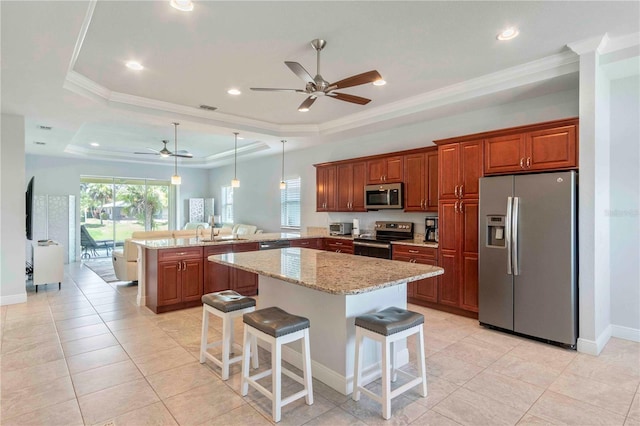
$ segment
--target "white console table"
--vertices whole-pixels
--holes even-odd
[[[36,287],[36,293],[39,285],[58,282],[60,290],[64,272],[64,249],[62,245],[56,243],[43,246],[33,243],[33,283]]]

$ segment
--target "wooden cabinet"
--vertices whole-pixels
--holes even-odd
[[[204,293],[216,292],[230,289],[246,296],[252,296],[257,294],[258,277],[257,274],[235,268],[206,260],[211,255],[229,253],[234,252],[234,253],[259,250],[259,243],[252,242],[250,243],[239,243],[210,246],[206,246],[204,250],[204,257],[207,262],[204,275]]]
[[[258,275],[254,273],[235,268],[232,268],[230,275],[231,289],[245,296],[253,296],[258,294]],[[259,243],[252,242],[250,243],[243,243],[233,244],[233,252],[238,253],[242,252],[255,251],[259,250]]]
[[[483,173],[483,149],[482,140],[470,141],[439,146],[438,152],[439,166],[439,199],[456,199],[467,198],[471,199],[479,197],[479,179]]]
[[[323,242],[322,238],[303,238],[301,239],[295,239],[290,241],[290,246],[295,247],[315,249],[323,249]]]
[[[332,251],[342,253],[353,254],[353,241],[346,239],[328,238],[324,238],[324,250],[328,251]]]
[[[410,154],[404,156],[404,210],[408,212],[413,211],[437,211],[438,207],[438,154],[437,149],[433,148],[427,152]]]
[[[149,280],[147,306],[157,313],[198,305],[203,291],[203,253],[202,246],[161,250],[147,250],[147,277],[155,278],[155,280]]]
[[[487,138],[484,147],[485,154],[484,167],[484,174],[522,173],[526,172],[577,168],[578,162],[577,119],[574,123],[562,122],[566,125],[553,126],[553,124],[543,123],[537,131],[534,127],[524,132]]]
[[[392,254],[392,259],[402,261],[438,266],[437,255],[437,249],[434,248],[394,244]],[[439,277],[436,276],[408,283],[408,301],[412,303],[429,302],[438,303],[438,285]]]
[[[367,184],[374,184],[387,183],[402,182],[403,176],[403,156],[399,155],[395,155],[379,158],[378,158],[367,161]]]
[[[337,211],[366,211],[365,207],[364,192],[366,169],[366,162],[356,162],[352,163],[347,163],[336,165],[337,175]]]
[[[320,212],[335,211],[337,204],[337,169],[335,165],[331,166],[320,166],[316,168],[316,192],[317,196],[316,207],[316,211]]]

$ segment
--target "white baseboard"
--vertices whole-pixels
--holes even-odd
[[[595,341],[582,338],[578,338],[577,347],[578,352],[585,353],[591,355],[598,356],[606,344],[612,336],[612,326],[610,325],[605,328],[605,329],[597,338]]]
[[[5,296],[0,297],[0,305],[4,306],[5,305],[9,305],[23,303],[27,302],[27,295],[26,291],[23,293],[13,295]]]
[[[640,342],[640,329],[636,329],[628,327],[617,325],[611,325],[612,332],[612,336],[614,337],[632,341],[636,342]]]

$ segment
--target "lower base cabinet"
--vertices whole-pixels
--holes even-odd
[[[394,260],[438,266],[437,255],[437,249],[428,247],[423,247],[403,245],[393,245],[392,258]],[[411,282],[408,284],[407,293],[409,303],[422,304],[419,302],[427,302],[438,303],[438,285],[439,277],[433,277]]]
[[[256,251],[260,249],[258,243],[240,243],[211,246],[204,247],[204,259],[206,263],[204,270],[204,294],[226,290],[233,290],[245,296],[253,296],[257,294],[258,288],[258,278],[257,274],[234,268],[214,262],[207,261],[210,255],[238,252]]]
[[[330,238],[324,238],[323,250],[328,251],[332,251],[340,253],[353,254],[354,252],[353,245],[353,241],[348,239]]]
[[[320,238],[302,238],[295,240],[291,240],[290,245],[292,247],[306,248],[317,249],[323,249],[323,240]]]

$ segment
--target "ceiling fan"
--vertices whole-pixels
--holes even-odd
[[[304,93],[309,95],[303,103],[298,108],[299,111],[307,111],[319,96],[328,96],[332,98],[361,105],[365,105],[371,101],[370,99],[348,94],[335,92],[335,90],[379,81],[383,81],[381,75],[375,70],[352,76],[333,83],[326,81],[320,74],[320,53],[326,45],[326,41],[321,39],[314,39],[311,43],[311,45],[317,53],[317,73],[315,77],[311,76],[302,65],[297,62],[285,61],[286,66],[307,84],[304,89],[262,88],[251,88],[251,90],[258,91],[278,91]]]
[[[194,155],[185,150],[179,150],[174,153],[168,150],[167,147],[168,140],[162,140],[164,145],[163,149],[159,151],[155,149],[149,148],[145,148],[148,150],[153,152],[134,152],[134,154],[149,155],[159,155],[163,157],[167,157],[174,156],[172,157],[192,158]]]

